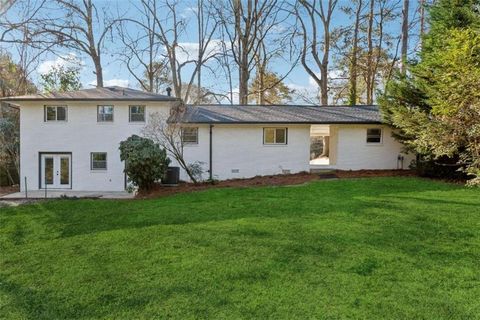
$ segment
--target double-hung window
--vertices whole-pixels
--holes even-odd
[[[380,128],[369,128],[367,129],[367,133],[366,140],[367,144],[378,144],[382,143],[382,129]]]
[[[287,143],[287,139],[288,129],[286,128],[264,128],[263,143],[266,145],[286,145]]]
[[[100,105],[98,106],[97,107],[97,122],[113,122],[113,118],[114,108],[112,105]]]
[[[129,121],[132,122],[145,122],[145,106],[141,105],[132,105],[130,106],[129,107]]]
[[[185,127],[181,129],[182,142],[185,144],[198,144],[198,128],[196,127]]]
[[[107,170],[107,153],[103,152],[92,152],[91,155],[91,170]]]
[[[67,121],[67,106],[44,106],[44,121],[46,122]]]

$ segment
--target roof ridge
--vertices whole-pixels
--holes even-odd
[[[102,101],[124,101],[128,100],[135,101],[177,101],[181,99],[170,96],[151,92],[147,92],[137,89],[127,87],[115,86],[87,88],[72,91],[44,93],[41,92],[27,95],[6,97],[0,98],[0,101],[12,102],[17,101],[56,101],[93,101],[97,100]]]
[[[275,104],[271,105],[263,104],[226,104],[217,104],[211,103],[213,104],[187,104],[187,106],[192,107],[206,107],[210,106],[233,107],[302,107],[325,108],[336,108],[340,107],[344,108],[351,108],[372,107],[380,107],[377,105],[372,104],[358,105],[348,105],[344,104],[340,105],[324,105],[292,104]]]

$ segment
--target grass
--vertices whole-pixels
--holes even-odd
[[[480,319],[480,191],[454,185],[415,178],[372,178],[313,182],[303,186],[232,189],[216,189],[152,200],[120,201],[94,200],[57,200],[0,210],[0,318],[13,319],[141,319],[164,318],[185,319],[200,318],[345,319]]]

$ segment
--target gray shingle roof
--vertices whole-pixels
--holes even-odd
[[[356,124],[367,123],[365,124],[381,123],[381,116],[377,106],[310,106],[278,105],[261,106],[257,105],[208,105],[192,106],[188,105],[185,112],[180,118],[180,122],[187,123],[229,124],[242,123],[282,123],[315,124],[341,124],[345,123]]]
[[[2,98],[0,101],[14,102],[19,101],[49,101],[54,100],[77,101],[86,100],[84,101],[101,100],[136,101],[174,101],[179,99],[170,96],[151,93],[124,87],[112,86],[113,87],[94,88],[78,90],[77,91],[50,93],[28,95]]]

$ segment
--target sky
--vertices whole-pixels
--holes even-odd
[[[41,74],[48,72],[52,66],[75,64],[80,67],[80,78],[84,88],[94,87],[96,82],[93,65],[89,57],[71,50],[61,49],[55,54],[47,54],[39,57],[38,66],[32,74],[33,80],[38,83]],[[140,88],[135,79],[122,64],[117,53],[121,48],[118,38],[106,42],[104,51],[102,56],[105,86],[116,85],[137,88]],[[190,22],[187,30],[182,34],[180,41],[186,52],[179,57],[185,60],[189,54],[194,55],[198,47],[196,43],[197,39],[197,33],[194,10],[194,1],[181,1],[179,8],[180,16]],[[314,81],[299,63],[288,75],[284,81],[289,87],[299,92],[315,95],[318,89]],[[138,3],[134,0],[130,1],[124,0],[114,1],[98,0],[94,2],[99,9],[104,10],[110,15],[121,14],[133,14]],[[211,90],[224,92],[228,91],[227,80],[204,70],[203,84]],[[339,9],[343,6],[347,6],[351,2],[346,0],[339,0],[332,22],[332,28],[352,25],[351,19]],[[269,64],[269,69],[282,76],[289,72],[293,62],[285,58],[275,59]],[[387,31],[399,34],[401,26],[400,21],[394,21],[387,26]],[[410,1],[410,18],[416,15],[417,1]],[[7,17],[13,20],[18,12],[15,4],[7,13]],[[212,52],[216,50],[220,38],[216,36],[213,41]],[[281,26],[286,30],[293,21],[289,19]],[[191,68],[186,68],[184,78],[188,78]],[[411,51],[414,51],[415,39],[410,42]],[[234,69],[234,82],[237,77],[237,73]],[[329,61],[335,61],[334,53]],[[331,73],[335,74],[336,70],[332,67]],[[394,0],[394,4],[399,2],[401,7],[400,0]],[[138,30],[132,29],[131,32],[135,33]],[[15,53],[12,54],[15,60]]]

